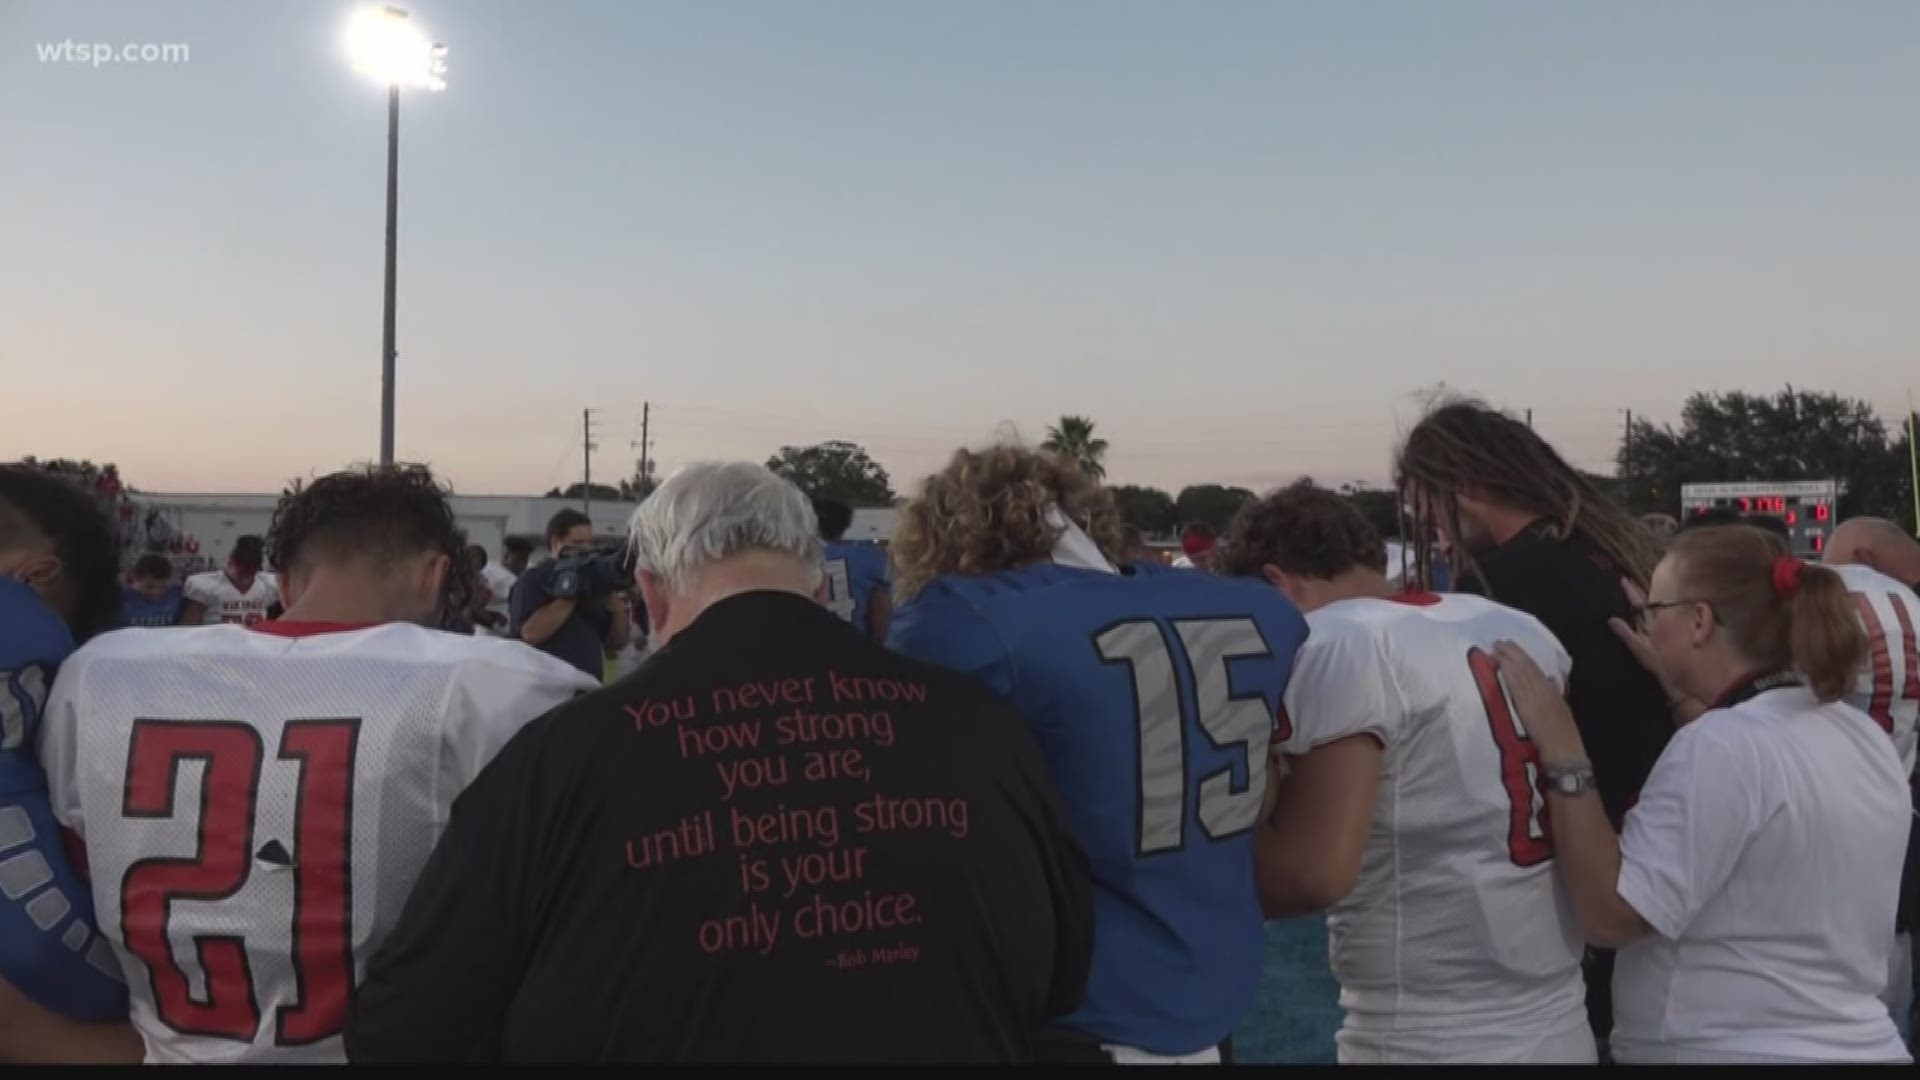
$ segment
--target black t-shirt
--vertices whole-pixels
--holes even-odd
[[[1674,731],[1665,696],[1657,679],[1643,668],[1608,625],[1609,618],[1630,618],[1630,607],[1623,589],[1623,571],[1581,537],[1555,541],[1537,524],[1501,545],[1472,553],[1487,579],[1489,598],[1534,615],[1556,635],[1572,659],[1567,701],[1595,769],[1599,792],[1609,818],[1617,831]],[[1481,592],[1479,580],[1469,572],[1460,572],[1455,585],[1462,591]]]
[[[1091,887],[1023,720],[978,682],[888,652],[814,602],[793,594],[759,591],[719,601],[625,681],[561,707],[522,730],[456,802],[448,829],[356,995],[346,1048],[353,1061],[1006,1061],[1026,1058],[1040,1026],[1077,1005],[1091,959]]]

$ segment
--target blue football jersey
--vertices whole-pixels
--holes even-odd
[[[184,601],[182,588],[178,585],[173,585],[157,600],[149,598],[131,586],[123,586],[121,622],[122,627],[139,627],[146,628],[169,627],[177,624]]]
[[[858,629],[868,631],[872,591],[889,587],[892,578],[887,553],[871,542],[834,541],[825,546],[824,561],[828,589],[827,606]]]
[[[99,1021],[122,1018],[127,1014],[127,992],[110,944],[95,928],[91,892],[72,870],[62,849],[60,828],[50,809],[45,775],[36,758],[37,735],[43,708],[57,667],[75,648],[68,626],[28,587],[10,578],[0,578],[0,973],[15,988],[44,1007],[78,1020]]]
[[[1145,565],[1120,575],[1047,563],[989,576],[939,578],[896,611],[888,644],[901,652],[974,675],[1014,702],[1039,739],[1075,834],[1090,859],[1095,886],[1095,956],[1083,1004],[1062,1026],[1102,1041],[1166,1055],[1195,1053],[1221,1043],[1254,1003],[1263,957],[1263,920],[1252,872],[1253,835],[1265,794],[1269,744],[1296,653],[1308,634],[1304,618],[1278,591],[1253,583]]]

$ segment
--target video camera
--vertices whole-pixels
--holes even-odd
[[[548,592],[553,598],[588,600],[602,598],[632,583],[635,560],[624,541],[608,540],[588,547],[572,548],[564,551],[556,558]]]

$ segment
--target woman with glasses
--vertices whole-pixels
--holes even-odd
[[[1620,948],[1614,980],[1613,1056],[1629,1062],[1905,1062],[1910,1060],[1881,999],[1912,802],[1892,741],[1867,715],[1843,703],[1868,648],[1844,585],[1832,571],[1794,559],[1774,535],[1737,525],[1680,535],[1652,577],[1647,598],[1634,610],[1643,648],[1672,692],[1708,706],[1669,743],[1616,839],[1596,798],[1586,750],[1559,692],[1521,650],[1506,643],[1499,650],[1503,676],[1543,764],[1558,871],[1589,943]]]

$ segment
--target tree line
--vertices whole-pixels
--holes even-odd
[[[1634,513],[1680,514],[1681,487],[1688,483],[1838,479],[1844,486],[1841,516],[1872,515],[1894,519],[1914,531],[1911,427],[1920,417],[1881,419],[1867,402],[1830,392],[1802,390],[1789,386],[1775,393],[1696,392],[1688,397],[1675,424],[1636,418],[1623,432],[1615,457],[1615,475],[1586,474],[1589,480]],[[855,443],[831,442],[809,447],[782,447],[766,466],[812,493],[841,499],[857,506],[888,506],[897,499],[887,472]],[[1221,531],[1253,492],[1241,487],[1203,482],[1171,492],[1149,486],[1122,483],[1110,487],[1123,520],[1151,536],[1167,536],[1194,522]],[[1047,430],[1041,449],[1073,459],[1090,476],[1105,480],[1108,441],[1095,435],[1095,421],[1082,416],[1064,416]],[[1392,490],[1349,483],[1340,489],[1384,536],[1399,537],[1402,525],[1398,494]]]
[[[1831,393],[1787,387],[1775,393],[1697,392],[1688,397],[1675,424],[1636,418],[1625,430],[1615,456],[1616,475],[1588,478],[1634,513],[1680,513],[1681,487],[1687,483],[1837,479],[1844,484],[1840,516],[1875,515],[1899,521],[1910,531],[1915,530],[1911,431],[1920,417],[1881,418],[1866,401]],[[892,506],[898,499],[888,472],[857,443],[836,440],[809,446],[782,446],[765,464],[811,494],[866,507]],[[1221,532],[1253,491],[1235,486],[1202,482],[1172,493],[1149,486],[1125,484],[1110,486],[1122,519],[1151,536],[1167,536],[1194,522]],[[1094,419],[1065,415],[1048,428],[1040,449],[1070,458],[1094,479],[1106,479],[1109,442],[1097,436]],[[1349,483],[1340,489],[1384,536],[1401,535],[1399,496],[1387,489]],[[593,485],[592,498],[601,501],[638,501],[657,484],[651,469],[612,485]],[[26,461],[91,482],[117,473],[113,466],[61,459],[42,462]],[[547,497],[581,498],[583,486],[548,490]]]

